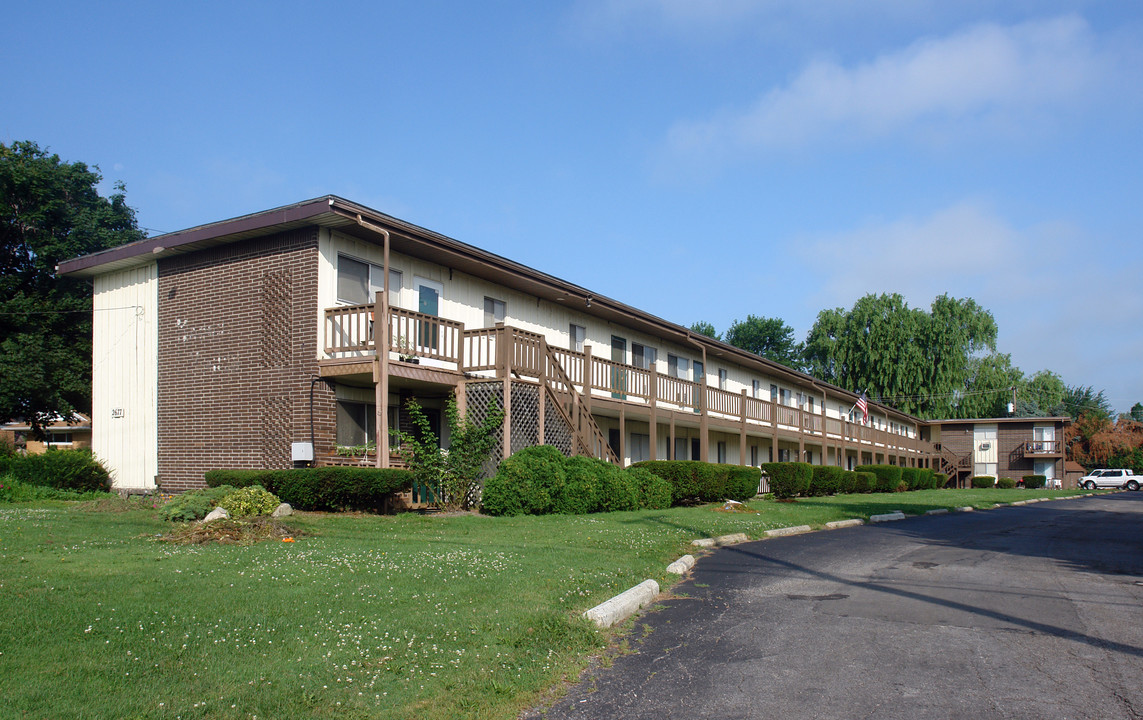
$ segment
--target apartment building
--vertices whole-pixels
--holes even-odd
[[[933,467],[947,474],[956,487],[967,487],[973,475],[1011,478],[1019,482],[1026,475],[1045,475],[1050,487],[1065,480],[1065,428],[1072,421],[1067,417],[1046,417],[1042,418],[998,418],[926,421],[921,428],[921,437],[932,444],[935,453]]]
[[[417,398],[448,447],[441,410],[453,392],[462,408],[479,415],[493,402],[506,409],[497,457],[539,442],[624,464],[651,459],[694,459],[755,466],[775,459],[850,466],[872,462],[924,467],[936,457],[918,418],[872,402],[868,424],[853,409],[858,396],[553,276],[338,197],[329,196],[159,236],[68,261],[59,266],[60,273],[94,279],[93,450],[111,468],[116,487],[178,491],[201,486],[207,469],[355,463],[397,466],[389,429],[407,424],[406,399]]]

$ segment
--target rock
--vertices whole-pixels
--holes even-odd
[[[292,507],[287,503],[282,502],[273,512],[271,516],[275,518],[288,516],[292,514]]]
[[[743,505],[743,503],[738,501],[727,499],[723,508],[723,509],[728,510],[736,510],[738,507]]]
[[[222,519],[227,519],[230,517],[228,511],[221,507],[215,507],[203,520],[204,523]]]

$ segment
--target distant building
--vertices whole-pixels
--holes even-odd
[[[967,487],[972,476],[986,476],[1010,478],[1020,482],[1025,475],[1044,475],[1049,481],[1065,481],[1065,456],[1064,427],[1072,421],[1066,417],[1041,418],[999,418],[925,421],[921,430],[922,438],[931,442],[937,457],[933,467],[948,475],[956,487]]]
[[[91,446],[92,432],[92,422],[87,416],[77,413],[76,419],[70,423],[57,416],[45,429],[45,439],[41,441],[32,438],[31,428],[23,419],[0,425],[0,440],[29,454],[41,454],[50,448],[69,449],[87,448]]]

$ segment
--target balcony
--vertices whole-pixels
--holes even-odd
[[[930,444],[920,439],[749,396],[746,390],[731,392],[697,382],[659,373],[655,367],[641,368],[592,355],[590,347],[581,352],[548,346],[543,335],[504,325],[491,328],[466,329],[462,323],[399,308],[389,308],[390,351],[402,359],[427,358],[443,370],[499,378],[507,373],[516,378],[557,384],[563,391],[581,394],[588,403],[622,403],[629,413],[642,407],[644,414],[677,412],[676,420],[692,418],[715,420],[717,430],[777,436],[825,445],[846,445],[889,455],[930,456],[934,451]],[[357,359],[371,361],[375,354],[374,306],[370,304],[325,309],[324,350],[331,363]]]
[[[1048,458],[1061,457],[1063,453],[1062,443],[1058,440],[1026,440],[1017,445],[1013,452],[1014,459],[1027,458]]]

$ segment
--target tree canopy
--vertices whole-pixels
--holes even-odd
[[[713,324],[705,321],[697,321],[688,328],[693,332],[721,341],[722,339],[721,335],[717,332]]]
[[[23,417],[38,432],[57,415],[68,418],[75,412],[90,412],[92,300],[90,281],[56,277],[55,266],[64,260],[142,238],[133,210],[126,205],[124,186],[117,184],[115,193],[105,198],[96,189],[102,178],[97,169],[80,162],[67,163],[32,142],[15,142],[8,146],[0,143],[0,422]]]
[[[871,294],[860,298],[849,311],[839,308],[821,312],[805,343],[804,360],[809,374],[856,392],[867,392],[871,398],[880,399],[906,412],[924,417],[951,417],[958,407],[960,397],[968,397],[970,381],[997,373],[1006,376],[1003,366],[1008,359],[972,362],[982,351],[995,351],[997,328],[993,315],[971,299],[955,299],[943,294],[934,300],[929,311],[909,307],[900,294]]]
[[[769,359],[795,369],[801,369],[802,346],[795,339],[793,329],[780,318],[759,317],[751,314],[743,321],[735,320],[726,333],[725,340],[728,344]]]

